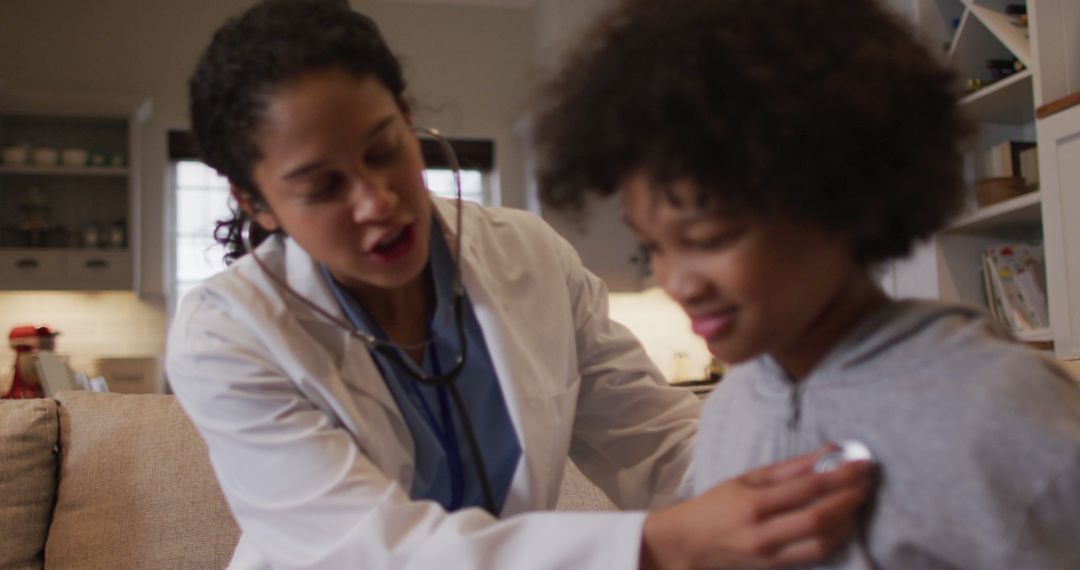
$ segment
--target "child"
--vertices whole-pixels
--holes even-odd
[[[968,128],[955,103],[953,78],[874,1],[627,0],[604,20],[550,88],[552,104],[540,116],[541,187],[549,203],[580,208],[584,192],[623,194],[626,219],[649,255],[657,282],[682,305],[716,357],[737,365],[705,404],[692,477],[697,492],[736,473],[809,450],[826,441],[859,440],[874,453],[882,475],[876,500],[857,539],[829,563],[836,568],[1080,568],[1080,387],[1051,361],[1014,342],[978,309],[934,302],[889,300],[874,282],[873,266],[908,253],[914,241],[928,237],[960,209],[962,192],[958,143]]]

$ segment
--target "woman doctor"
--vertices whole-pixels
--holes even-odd
[[[237,262],[186,296],[170,331],[167,367],[176,395],[206,441],[219,483],[243,533],[230,568],[679,568],[774,567],[820,560],[850,533],[855,512],[867,494],[868,468],[855,464],[827,474],[810,474],[811,456],[769,467],[722,484],[706,495],[672,506],[689,461],[698,412],[696,397],[667,387],[630,333],[609,319],[604,285],[582,267],[573,249],[527,212],[460,205],[433,198],[424,187],[419,143],[405,99],[401,68],[370,19],[350,10],[345,0],[268,0],[225,24],[215,35],[190,82],[191,122],[206,162],[228,178],[242,211],[219,231]],[[612,513],[552,513],[568,457],[620,507],[642,510]],[[240,228],[250,216],[257,256],[244,255]]]

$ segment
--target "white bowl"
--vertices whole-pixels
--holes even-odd
[[[59,156],[55,149],[41,147],[43,148],[35,148],[32,152],[31,157],[34,164],[41,166],[53,166],[57,165]]]
[[[62,150],[61,154],[61,164],[65,166],[75,167],[86,166],[88,159],[88,153],[86,150],[77,148],[70,148]]]
[[[7,165],[25,165],[29,157],[29,153],[27,147],[23,146],[11,146],[2,149],[2,153],[3,163]]]

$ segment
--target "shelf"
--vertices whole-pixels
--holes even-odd
[[[932,54],[941,59],[945,59],[951,50],[957,29],[953,25],[954,20],[959,22],[967,9],[961,0],[915,0],[920,3],[918,8],[922,22],[920,34],[931,48]],[[938,50],[943,47],[943,51]]]
[[[1035,191],[979,209],[975,212],[956,220],[943,231],[950,234],[965,233],[982,233],[992,230],[1041,223],[1041,192]]]
[[[44,254],[51,255],[61,253],[96,254],[123,254],[130,253],[131,249],[127,247],[119,248],[97,248],[75,247],[0,247],[0,253],[7,254],[21,254],[25,255]]]
[[[979,79],[987,86],[969,96],[972,102],[996,95],[1001,91],[1013,92],[1008,87],[1015,87],[1022,82],[1027,85],[1026,95],[1018,89],[1013,97],[1006,97],[999,103],[1027,107],[1026,113],[1033,117],[1033,102],[1030,57],[1030,47],[1026,39],[1007,35],[1012,32],[999,30],[1002,21],[994,17],[999,15],[1006,26],[1013,27],[1007,16],[985,7],[971,5],[961,19],[948,59],[949,63],[957,72],[959,80],[958,88],[962,86],[965,80]],[[1011,76],[995,81],[987,64],[988,60],[1011,60],[1018,58],[1027,68]],[[1002,122],[994,118],[990,122]],[[1015,78],[1018,74],[1026,77]],[[1016,51],[1025,52],[1026,56]]]
[[[123,177],[129,175],[129,169],[125,167],[76,167],[54,166],[0,166],[0,174],[31,175],[62,176],[102,176]]]
[[[976,4],[972,4],[969,8],[974,15],[989,29],[994,36],[1028,68],[1033,67],[1033,61],[1029,38],[1027,36],[1027,28],[1016,26],[1008,15],[994,9]]]
[[[959,103],[964,111],[973,121],[1003,124],[1027,124],[1034,120],[1032,70],[1027,69],[992,83],[962,98]]]
[[[1047,328],[1046,328],[1027,331],[1014,331],[1014,336],[1019,340],[1025,342],[1052,342],[1054,338],[1052,329]]]

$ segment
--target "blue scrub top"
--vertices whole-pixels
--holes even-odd
[[[410,495],[415,500],[434,500],[451,512],[466,507],[484,507],[483,493],[460,417],[445,386],[434,387],[420,384],[399,361],[368,348],[405,420],[415,445],[415,471]],[[501,511],[521,454],[521,446],[512,422],[479,324],[467,295],[461,301],[467,347],[466,364],[455,382],[470,419],[486,468],[497,512]],[[436,218],[431,228],[429,268],[434,284],[436,305],[429,317],[429,328],[435,342],[425,350],[420,368],[433,377],[453,367],[461,354],[453,306],[454,261]],[[386,341],[386,334],[359,302],[332,277],[324,264],[321,271],[353,327]],[[410,359],[406,354],[400,353],[401,358]]]

